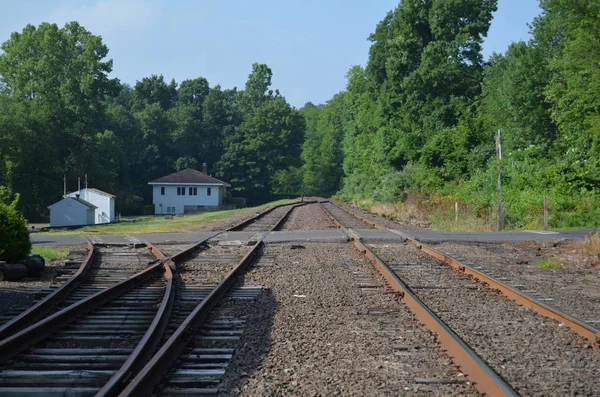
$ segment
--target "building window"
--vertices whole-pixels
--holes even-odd
[[[184,195],[186,194],[186,190],[185,187],[182,187],[181,190],[181,194]]]
[[[165,195],[165,187],[161,187],[161,195]]]
[[[193,190],[193,195],[195,195],[196,197],[197,193],[197,187],[194,187]]]
[[[185,187],[178,187],[177,190],[177,195],[184,195],[186,194],[186,190]]]
[[[177,187],[177,194],[178,196],[181,195],[181,188],[179,187]]]
[[[189,187],[189,191],[188,193],[189,195],[193,195],[196,196],[197,194],[197,189],[196,187],[192,188],[193,187]]]
[[[211,196],[211,189],[209,186],[207,189],[207,196]]]
[[[170,213],[171,211],[171,207],[167,207],[167,213]]]
[[[171,207],[171,212],[174,213],[175,213],[175,207]]]

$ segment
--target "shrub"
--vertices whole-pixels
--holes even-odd
[[[16,207],[18,200],[18,195],[13,202],[9,205],[0,202],[0,260],[14,262],[24,258],[30,251],[31,245],[27,228],[27,222],[21,213],[17,211]]]
[[[153,215],[154,213],[154,205],[148,204],[150,205],[144,205],[142,209],[142,215]]]

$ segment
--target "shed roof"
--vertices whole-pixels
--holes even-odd
[[[49,209],[62,202],[66,200],[73,200],[87,207],[89,208],[87,209],[94,209],[98,208],[98,207],[80,198],[74,197],[65,197],[64,199],[49,206],[46,208],[50,208]]]
[[[168,175],[149,182],[149,184],[194,184],[221,185],[229,187],[231,186],[227,183],[215,178],[194,169],[187,168],[181,171],[173,173]]]
[[[89,191],[97,193],[111,198],[115,198],[116,196],[107,192],[94,188],[83,188],[85,189],[81,189],[78,191],[72,192],[67,195],[72,197],[76,194],[81,194],[82,192]]]
[[[117,197],[116,196],[107,192],[94,188],[87,188],[87,190],[95,192],[100,194],[103,195],[113,198]]]

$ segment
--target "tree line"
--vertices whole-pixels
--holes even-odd
[[[119,197],[117,209],[125,214],[139,213],[144,203],[151,201],[147,181],[187,167],[197,168],[206,161],[210,173],[231,183],[235,194],[256,201],[267,197],[279,188],[289,168],[298,168],[305,127],[304,116],[287,103],[280,93],[271,89],[272,70],[265,64],[254,64],[243,90],[210,87],[208,81],[201,77],[180,82],[165,81],[162,75],[145,77],[131,87],[109,76],[113,61],[108,59],[108,49],[99,38],[74,21],[61,28],[54,24],[29,25],[2,44],[0,58],[0,201],[11,203],[16,192],[20,195],[19,208],[29,220],[43,220],[47,215],[46,207],[62,197],[64,175],[70,191],[76,190],[78,177],[87,176],[91,186],[114,193]]]
[[[149,197],[148,180],[207,161],[210,173],[233,184],[233,194],[262,201],[274,193],[308,194],[395,203],[414,191],[435,199],[468,202],[480,217],[491,217],[496,198],[494,133],[502,130],[504,199],[507,225],[519,227],[539,226],[543,196],[550,196],[553,226],[592,225],[600,216],[600,5],[596,0],[540,0],[542,12],[530,25],[532,39],[511,44],[505,52],[484,60],[481,46],[490,26],[498,0],[403,0],[374,27],[367,65],[349,69],[346,88],[322,105],[308,104],[296,111],[278,91],[271,89],[272,72],[267,65],[254,64],[243,90],[210,87],[205,78],[167,82],[161,75],[144,78],[131,87],[108,77],[113,65],[101,40],[74,21],[60,28],[53,24],[30,25],[4,43],[0,57],[0,200],[10,204],[14,193],[21,193],[20,208],[30,220],[43,217],[49,204],[60,198],[64,173],[72,186],[85,172],[94,186],[118,194],[122,213],[135,213]]]
[[[355,66],[347,73],[347,88],[322,106],[307,105],[302,109],[307,121],[306,139],[303,145],[302,179],[308,194],[328,194],[337,193],[346,198],[393,202],[400,201],[407,191],[471,203],[482,216],[491,216],[496,198],[494,133],[502,131],[504,197],[507,224],[518,227],[539,226],[543,196],[550,196],[553,226],[591,225],[600,218],[600,58],[600,3],[594,0],[540,0],[542,12],[530,25],[531,40],[512,43],[504,54],[492,54],[488,61],[483,60],[481,47],[497,7],[497,0],[402,0],[376,27],[372,35],[368,61],[365,67]]]

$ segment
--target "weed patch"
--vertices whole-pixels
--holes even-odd
[[[45,259],[46,263],[49,263],[56,260],[64,259],[68,255],[70,251],[70,247],[40,246],[33,246],[31,252],[33,254],[37,254],[41,256]]]
[[[567,267],[566,265],[560,262],[555,259],[550,258],[544,260],[540,262],[537,266],[538,269],[566,269]]]

